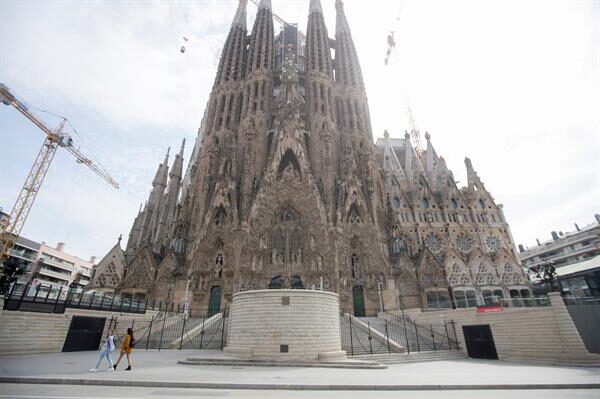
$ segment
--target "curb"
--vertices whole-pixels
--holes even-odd
[[[483,385],[340,385],[281,384],[252,384],[184,382],[154,381],[110,380],[27,377],[0,377],[0,383],[35,384],[80,385],[85,385],[135,387],[217,389],[254,390],[275,390],[340,391],[427,391],[450,390],[536,390],[559,389],[600,389],[600,383],[576,384],[505,384]]]

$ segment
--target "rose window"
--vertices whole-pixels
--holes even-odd
[[[457,245],[459,250],[465,253],[467,253],[471,251],[473,246],[473,241],[471,237],[465,234],[460,234],[457,238]]]
[[[491,235],[487,237],[486,236],[485,242],[486,248],[487,248],[489,252],[496,252],[499,250],[500,246],[500,239],[496,236]]]
[[[425,238],[424,242],[426,246],[431,252],[435,253],[439,253],[442,249],[442,245],[440,240],[435,234],[431,233]]]

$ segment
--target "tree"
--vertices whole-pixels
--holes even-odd
[[[557,276],[556,269],[553,262],[545,262],[529,269],[529,273],[535,285],[543,289],[547,292],[556,292],[560,291]]]
[[[17,281],[18,276],[22,275],[24,273],[27,266],[27,262],[19,258],[11,257],[4,261],[4,269],[2,274],[0,277],[0,295],[4,295],[8,293],[12,283]]]

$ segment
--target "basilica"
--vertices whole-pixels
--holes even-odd
[[[490,303],[500,298],[530,297],[530,285],[522,269],[503,210],[484,185],[468,158],[464,160],[468,178],[466,187],[458,187],[442,156],[437,153],[428,134],[421,149],[408,133],[401,139],[392,139],[388,134],[374,142],[367,96],[360,65],[342,0],[337,0],[335,35],[330,37],[319,0],[311,0],[305,33],[294,24],[286,24],[275,34],[271,0],[261,0],[253,26],[247,27],[247,0],[240,1],[223,48],[216,77],[188,163],[184,171],[184,144],[170,164],[169,151],[157,170],[149,197],[135,218],[124,251],[118,243],[96,267],[89,288],[173,303],[189,303],[192,308],[221,309],[228,306],[234,293],[247,290],[288,288],[328,290],[339,294],[341,307],[357,316],[371,315],[383,310],[467,307]]]

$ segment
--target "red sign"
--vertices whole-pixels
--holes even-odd
[[[481,313],[498,312],[503,310],[502,306],[499,304],[494,304],[492,305],[478,306],[477,309],[477,313]]]

